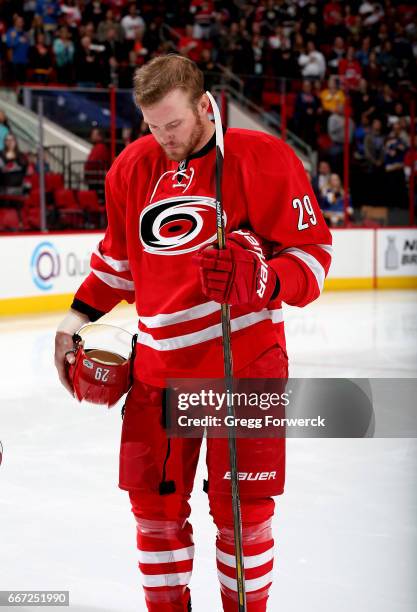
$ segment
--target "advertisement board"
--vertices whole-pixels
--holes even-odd
[[[417,229],[412,228],[390,229],[382,229],[377,231],[377,274],[378,278],[385,277],[417,277]]]
[[[85,234],[46,234],[19,236],[5,236],[0,239],[0,258],[2,262],[2,281],[0,285],[0,313],[7,314],[56,309],[66,304],[90,270],[89,264],[91,253],[102,237],[102,233],[87,233]]]
[[[91,253],[104,235],[100,232],[74,234],[60,233],[4,236],[0,237],[0,256],[2,263],[0,290],[0,314],[14,314],[65,309],[70,305],[74,293],[88,273]],[[325,286],[325,290],[340,290],[386,288],[408,288],[417,287],[417,228],[370,229],[356,228],[350,229],[332,230],[333,242],[333,260]]]

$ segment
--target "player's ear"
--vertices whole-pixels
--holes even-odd
[[[209,112],[210,106],[210,102],[208,97],[206,93],[204,93],[201,97],[197,104],[200,114],[206,114]]]

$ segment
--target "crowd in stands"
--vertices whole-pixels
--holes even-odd
[[[26,147],[24,152],[19,149],[18,139],[12,131],[4,111],[0,110],[0,231],[40,230],[41,226],[40,202],[41,198],[40,185],[41,164],[43,168],[44,191],[48,229],[65,229],[69,228],[84,229],[104,228],[106,219],[104,189],[105,175],[111,164],[111,152],[104,139],[104,134],[100,128],[92,128],[90,135],[92,147],[85,162],[81,162],[77,172],[78,179],[71,186],[71,179],[68,174],[69,168],[62,167],[60,172],[52,172],[48,160],[48,148],[44,149],[44,155],[41,163],[38,153]]]
[[[355,208],[364,204],[406,207],[408,179],[417,155],[410,149],[410,110],[417,80],[417,2],[410,0],[222,0],[161,0],[157,2],[142,0],[4,0],[0,2],[0,17],[2,82],[7,83],[30,82],[104,88],[112,83],[120,87],[131,87],[133,70],[156,55],[172,51],[181,53],[196,61],[205,73],[208,88],[231,72],[238,78],[244,94],[266,112],[282,116],[284,102],[287,126],[319,153],[319,160],[327,164],[328,184],[335,197],[317,191],[322,206],[331,206],[336,220],[342,191],[345,136],[350,140],[350,197]],[[4,138],[0,119],[0,141]]]

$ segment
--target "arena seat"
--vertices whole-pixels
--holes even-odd
[[[0,231],[18,231],[20,228],[20,221],[18,213],[15,208],[5,208],[0,210]]]

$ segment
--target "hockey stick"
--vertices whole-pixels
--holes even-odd
[[[234,428],[228,427],[228,434],[233,514],[235,551],[237,586],[239,612],[246,612],[246,603],[243,548],[242,543],[242,525],[238,479],[236,439]],[[216,213],[218,248],[225,249],[225,233],[222,202],[222,179],[224,155],[224,144],[222,124],[218,106],[213,96],[207,91],[212,108],[215,122],[216,146]],[[221,310],[224,362],[227,404],[227,415],[233,417],[233,423],[235,415],[232,396],[233,386],[232,378],[233,374],[231,343],[230,305],[222,303]]]

